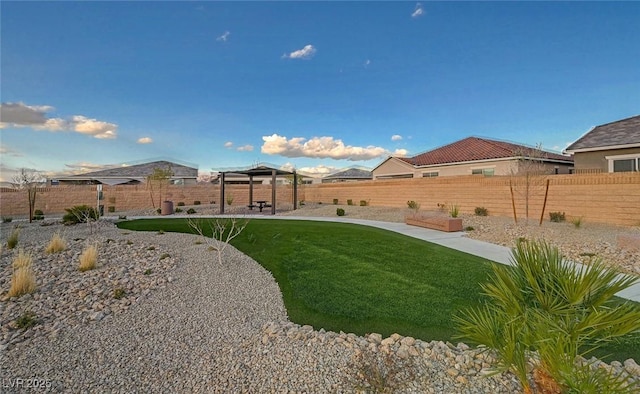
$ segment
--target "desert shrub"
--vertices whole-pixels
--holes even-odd
[[[110,213],[114,213],[115,211],[115,206],[109,206],[108,208],[108,212]]]
[[[33,259],[31,254],[21,249],[14,258],[12,262],[12,266],[14,270],[31,266]]]
[[[9,236],[7,240],[7,248],[10,249],[14,249],[17,245],[19,241],[19,232],[20,232],[18,228],[14,228]]]
[[[334,205],[338,205],[339,201],[338,199],[333,199],[333,203]]]
[[[410,383],[415,381],[417,373],[417,366],[412,362],[403,360],[392,352],[388,353],[382,352],[363,351],[354,355],[347,370],[352,371],[345,379],[346,385],[354,389],[354,392],[373,393],[385,393],[406,392]]]
[[[146,269],[143,274],[146,275],[150,275],[152,272],[152,270],[150,269]]]
[[[171,257],[168,253],[163,253],[160,257],[159,259],[160,261]]]
[[[575,227],[576,228],[580,228],[582,224],[583,220],[583,218],[581,217],[576,217],[572,219],[571,218],[571,222]]]
[[[24,313],[15,320],[15,326],[19,329],[27,329],[32,327],[39,323],[36,316],[34,312],[29,311],[25,311]]]
[[[193,203],[193,205],[201,205],[201,201],[197,200],[196,199]]]
[[[595,349],[618,338],[640,330],[640,311],[630,302],[620,302],[614,299],[614,295],[637,282],[637,278],[631,275],[622,275],[599,260],[592,260],[590,265],[578,267],[567,262],[557,248],[550,246],[542,241],[518,241],[512,252],[513,267],[504,268],[493,265],[493,276],[489,283],[482,285],[483,292],[488,300],[483,306],[467,309],[454,318],[461,333],[460,337],[495,350],[498,358],[497,371],[510,370],[515,374],[526,392],[531,392],[528,371],[532,368],[535,385],[553,388],[550,392],[617,392],[611,389],[620,378],[629,388],[622,392],[638,392],[639,382],[634,383],[617,374],[607,376],[585,372],[584,368],[576,364],[576,360],[586,356]],[[572,390],[577,387],[595,387],[594,391]]]
[[[419,210],[420,206],[421,205],[417,202],[413,200],[409,200],[411,201],[407,201],[407,207],[413,210]]]
[[[84,272],[96,268],[97,258],[98,254],[97,245],[89,245],[84,249],[79,258],[79,268],[78,266],[79,271]]]
[[[152,251],[156,249],[155,246],[151,246],[147,247],[147,250]]]
[[[66,208],[65,211],[67,212],[63,217],[63,223],[67,225],[71,225],[81,223],[85,223],[91,220],[98,220],[99,217],[96,209],[87,205],[79,205],[71,208]]]
[[[177,208],[173,211],[176,213],[180,213],[183,212],[183,209],[179,208]]]
[[[190,208],[185,212],[188,214],[195,214],[196,212],[196,210],[192,208]]]
[[[182,202],[179,202],[178,201],[177,206],[185,206],[185,203],[181,201]]]
[[[18,268],[14,270],[11,279],[11,285],[8,294],[9,297],[19,297],[23,295],[33,293],[36,288],[36,283],[35,276],[31,267],[30,261],[29,264]],[[15,266],[15,260],[14,262],[14,268]]]
[[[38,209],[37,208],[34,212],[33,217],[34,220],[43,220],[44,218],[44,214],[42,210]]]
[[[336,212],[337,216],[344,216],[345,214],[345,210],[341,208],[337,208]]]
[[[126,220],[127,218],[127,216],[125,215],[119,215],[118,218],[120,220]]]
[[[50,254],[60,252],[65,250],[66,248],[66,242],[58,232],[57,232],[55,233],[54,233],[50,241],[45,250],[45,253]]]
[[[347,205],[351,206],[353,205],[353,201],[352,199],[348,199],[347,201]]]
[[[12,222],[12,217],[2,217],[2,223],[8,223]]]
[[[162,211],[161,208],[157,208],[156,210],[157,214],[161,214]]]
[[[125,295],[126,297],[126,291],[122,288],[115,288],[114,291],[113,298],[116,299],[122,299]]]
[[[476,207],[474,211],[476,216],[488,216],[488,211],[486,208],[482,207]]]
[[[232,205],[233,201],[234,201],[234,197],[231,195],[229,195],[228,197],[227,195],[226,202],[228,205]]]
[[[360,200],[360,206],[368,206],[368,201],[366,200]]]
[[[453,218],[457,218],[459,214],[459,206],[456,204],[450,204],[449,207],[449,215]]]
[[[550,221],[553,222],[563,222],[566,220],[565,213],[563,212],[551,212],[549,213],[550,217]]]
[[[467,226],[463,229],[466,231],[473,231],[476,229],[472,226]]]

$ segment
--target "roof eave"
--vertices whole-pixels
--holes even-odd
[[[569,153],[571,154],[589,152],[598,151],[613,150],[633,148],[640,147],[640,143],[632,143],[634,144],[612,145],[610,146],[592,147],[573,149],[568,149],[564,150],[565,153]]]

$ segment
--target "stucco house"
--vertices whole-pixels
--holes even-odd
[[[640,171],[640,115],[597,126],[593,128],[565,149],[565,153],[573,154],[576,172],[615,172]]]
[[[468,175],[481,175],[488,176],[517,174],[527,161],[535,160],[544,167],[544,172],[550,174],[570,174],[573,168],[573,161],[571,157],[526,146],[508,142],[476,137],[469,137],[412,157],[389,157],[373,169],[373,179],[411,178]]]
[[[196,184],[198,175],[198,168],[164,160],[159,160],[133,165],[124,165],[102,170],[77,175],[61,177],[50,179],[51,185],[80,184],[132,185],[145,183],[149,175],[153,174],[155,169],[170,170],[172,175],[168,181],[173,184],[185,185]]]

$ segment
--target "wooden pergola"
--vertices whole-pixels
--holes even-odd
[[[257,176],[269,176],[273,177],[271,182],[272,188],[271,214],[275,216],[276,210],[276,183],[278,176],[282,176],[293,175],[293,209],[297,210],[297,175],[295,171],[292,172],[260,165],[259,166],[246,170],[221,172],[219,180],[220,184],[220,214],[224,214],[225,206],[225,174],[244,175],[249,176],[249,201],[250,205],[253,204],[253,178]]]

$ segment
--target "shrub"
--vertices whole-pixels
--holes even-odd
[[[162,211],[161,208],[157,208],[156,210],[157,214],[161,214]]]
[[[8,297],[19,297],[25,294],[29,294],[34,292],[36,288],[36,283],[35,276],[33,272],[30,263],[29,265],[20,267],[14,270],[11,280],[11,286],[8,293]]]
[[[339,201],[338,199],[333,199],[333,205],[338,205]]]
[[[33,218],[35,220],[43,220],[44,218],[44,214],[42,210],[38,209],[34,211]]]
[[[366,200],[360,200],[360,206],[368,206],[368,201]]]
[[[473,231],[476,229],[472,226],[467,226],[463,229],[466,231]]]
[[[13,258],[12,266],[14,270],[31,266],[33,260],[31,254],[22,250],[19,250],[17,255]]]
[[[70,208],[66,208],[65,211],[67,212],[63,217],[63,223],[67,225],[71,225],[81,223],[85,223],[91,220],[98,220],[99,217],[96,209],[87,205],[80,205]]]
[[[150,275],[152,272],[152,270],[150,269],[146,269],[143,274],[146,275]]]
[[[583,218],[581,217],[578,217],[571,219],[571,223],[576,227],[574,228],[580,228],[582,224],[583,220]]]
[[[347,205],[352,206],[353,204],[353,203],[352,199],[348,199],[347,201]]]
[[[420,205],[418,202],[411,200],[407,202],[408,209],[409,208],[416,211],[419,210],[420,206]]]
[[[563,222],[566,220],[564,212],[551,212],[549,213],[550,217],[550,221],[553,222]]]
[[[193,205],[201,205],[201,201],[197,200],[196,199],[193,203]]]
[[[512,252],[513,267],[504,268],[493,265],[493,277],[489,283],[482,285],[483,292],[490,301],[480,307],[467,309],[455,318],[461,337],[495,350],[498,357],[497,371],[513,371],[526,392],[532,392],[526,371],[532,366],[535,384],[553,388],[553,392],[586,392],[582,390],[573,391],[569,389],[579,387],[598,387],[593,392],[604,392],[609,389],[620,379],[631,385],[627,379],[615,373],[609,376],[587,373],[583,367],[576,365],[576,360],[606,343],[640,329],[640,310],[629,302],[622,303],[614,299],[614,294],[631,286],[638,280],[632,275],[621,275],[597,259],[586,266],[576,266],[567,262],[557,248],[550,246],[543,241],[518,241]],[[633,392],[639,388],[637,383],[626,392]]]
[[[108,212],[110,213],[114,213],[115,211],[115,206],[109,206],[108,208]]]
[[[228,195],[230,196],[227,196],[226,201],[228,205],[232,205],[233,201],[234,201],[234,197],[232,195]]]
[[[488,216],[488,211],[486,208],[482,207],[476,207],[474,211],[476,216]]]
[[[56,233],[54,233],[50,241],[45,250],[45,253],[50,254],[60,252],[65,250],[66,248],[66,242],[57,231]]]
[[[161,255],[159,259],[160,261],[171,257],[168,253],[165,253]]]
[[[457,204],[451,204],[449,207],[449,213],[452,218],[457,218],[459,214],[459,208]]]
[[[353,388],[354,392],[373,393],[384,393],[407,392],[408,386],[411,382],[415,381],[417,374],[417,368],[416,364],[402,360],[395,353],[375,352],[369,350],[360,352],[353,356],[348,368],[352,373],[345,378],[346,385]]]
[[[38,321],[35,314],[34,313],[29,311],[25,311],[22,315],[15,320],[15,326],[19,329],[27,329],[32,327],[39,323],[38,322]]]
[[[196,212],[196,210],[192,208],[190,208],[185,212],[188,214],[195,214]]]
[[[79,266],[79,271],[84,272],[96,268],[97,259],[98,251],[96,245],[90,245],[84,249],[79,258],[80,263]]]
[[[14,228],[9,236],[7,240],[7,248],[9,249],[13,249],[17,246],[19,239],[19,230],[18,228]]]
[[[341,208],[337,208],[336,212],[337,216],[344,216],[345,214],[345,210]]]
[[[12,217],[2,217],[2,223],[8,223],[12,222]]]
[[[177,208],[173,211],[176,213],[180,213],[184,211],[180,208]]]
[[[114,291],[113,298],[118,300],[123,298],[126,294],[126,291],[122,288],[115,288]]]
[[[119,215],[118,218],[120,220],[126,220],[127,218],[127,216],[125,215]]]
[[[185,203],[183,202],[179,202],[178,201],[177,206],[185,206]]]

